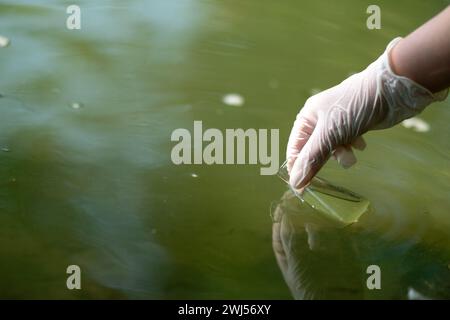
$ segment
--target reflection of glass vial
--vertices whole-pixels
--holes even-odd
[[[315,176],[302,194],[291,187],[291,189],[302,202],[305,202],[314,209],[323,213],[327,216],[342,223],[347,224],[357,222],[360,217],[369,209],[370,202],[361,196],[344,188],[336,186],[323,179]],[[287,168],[287,162],[285,161],[279,169],[278,176],[289,185],[289,176]]]

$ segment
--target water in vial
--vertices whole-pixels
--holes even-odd
[[[291,187],[290,188],[301,201],[306,203],[316,210],[326,215],[326,216],[346,225],[357,222],[362,215],[369,210],[370,202],[363,197],[342,187],[336,186],[325,180],[316,176],[312,180],[308,187],[304,190],[303,194]],[[278,174],[279,177],[289,185],[289,174],[287,168],[287,162],[284,162],[280,168]]]

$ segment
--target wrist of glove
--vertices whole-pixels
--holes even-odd
[[[379,129],[391,127],[405,119],[412,117],[418,114],[427,106],[432,102],[444,100],[448,94],[448,89],[434,94],[419,84],[406,77],[396,75],[391,69],[389,55],[392,48],[402,39],[399,37],[391,41],[388,45],[385,52],[375,62],[377,71],[376,75],[377,79],[377,86],[379,86],[379,93],[382,97],[387,109],[387,113],[384,119],[373,129]]]
[[[392,70],[389,63],[389,54],[392,49],[402,38],[397,38],[390,42],[385,51],[380,57],[361,72],[353,75],[338,85],[309,98],[297,116],[290,135],[286,155],[290,177],[290,184],[301,192],[332,154],[345,167],[349,167],[357,161],[351,148],[364,149],[365,145],[361,135],[370,130],[381,129],[391,127],[403,120],[418,114],[428,105],[432,102],[445,99],[448,94],[447,90],[434,94],[422,86],[405,77],[396,75]]]

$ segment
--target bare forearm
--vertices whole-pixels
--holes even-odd
[[[450,5],[446,9],[403,39],[392,49],[390,60],[391,67],[396,74],[407,77],[413,80],[433,92],[437,92],[450,87]]]

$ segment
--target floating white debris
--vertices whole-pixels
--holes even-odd
[[[199,176],[197,174],[193,173],[191,175],[193,178],[197,178]]]
[[[427,297],[422,294],[414,289],[410,287],[408,289],[408,299],[411,300],[429,300],[431,299]]]
[[[6,47],[10,44],[10,40],[9,39],[5,37],[0,35],[0,48],[2,48]]]
[[[425,121],[424,120],[417,117],[412,117],[414,118],[407,119],[403,121],[402,120],[402,125],[406,128],[410,128],[417,132],[428,132],[430,129],[430,125]]]
[[[243,106],[244,102],[244,97],[239,94],[235,93],[231,93],[223,96],[223,100],[222,98],[223,103],[230,106],[239,107]]]
[[[71,107],[74,109],[78,109],[82,108],[83,105],[81,103],[75,102],[71,104]]]
[[[4,152],[10,152],[10,149],[7,147],[3,147],[0,149]]]

